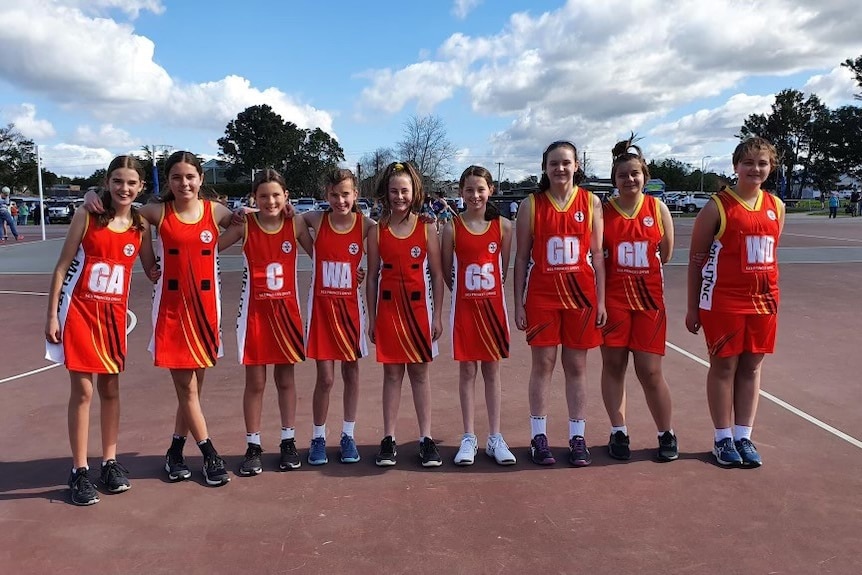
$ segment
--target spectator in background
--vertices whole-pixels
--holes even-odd
[[[17,240],[20,240],[24,237],[18,233],[15,219],[11,216],[10,206],[8,202],[8,195],[4,196],[0,195],[0,242],[6,242],[7,227],[12,236]]]
[[[519,205],[517,201],[513,199],[510,203],[509,205],[510,219],[514,221],[516,217],[518,208],[518,204]]]
[[[833,191],[830,195],[829,200],[829,219],[836,219],[839,205],[839,200],[837,192]]]
[[[851,212],[851,216],[855,217],[860,213],[859,211],[860,195],[859,191],[855,190],[851,194],[850,198]]]
[[[18,225],[26,225],[30,214],[30,210],[27,202],[22,201],[18,216]]]

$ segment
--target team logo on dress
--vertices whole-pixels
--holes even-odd
[[[585,217],[583,212],[582,211],[578,211],[574,214],[574,218],[576,222],[580,223],[584,221]]]
[[[349,245],[348,250],[351,255],[356,255],[359,251],[359,245],[354,242]]]
[[[213,234],[210,230],[205,230],[200,233],[200,238],[202,242],[208,244],[212,242],[213,240]]]
[[[411,248],[410,253],[413,258],[417,258],[421,255],[421,250],[419,246],[415,246]]]
[[[775,212],[771,209],[770,209],[766,211],[768,219],[773,220],[773,221],[777,219],[777,216]]]
[[[488,245],[488,249],[489,253],[493,254],[497,252],[498,248],[498,246],[496,242],[490,242]]]
[[[282,251],[287,254],[291,253],[293,249],[293,244],[289,241],[284,241],[281,246]]]
[[[133,244],[129,243],[124,246],[123,250],[124,256],[125,254],[128,258],[129,257],[133,256],[135,252],[135,248]]]
[[[651,227],[653,226],[655,222],[653,218],[650,216],[648,216],[643,219],[643,224],[647,227]]]

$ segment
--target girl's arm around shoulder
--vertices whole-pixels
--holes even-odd
[[[297,220],[302,219],[306,225],[307,228],[311,228],[317,231],[319,231],[324,213],[323,211],[315,210],[293,216]]]
[[[152,244],[151,230],[150,225],[145,221],[144,229],[141,234],[141,244],[139,256],[143,269],[148,278],[154,283],[157,281],[160,275],[157,264],[155,255]]]
[[[293,217],[295,218],[285,220],[285,225],[290,225],[293,223],[297,241],[308,255],[313,256],[314,249],[313,244],[314,243],[308,230],[308,226],[304,217]]]
[[[245,237],[246,223],[233,223],[219,235],[218,244],[218,248],[220,252],[225,250],[234,244],[239,240]]]
[[[366,284],[366,299],[368,315],[368,337],[371,342],[375,343],[374,335],[376,319],[378,288],[378,277],[380,270],[380,260],[377,229],[375,229],[368,234],[367,239],[367,257],[368,277],[369,281]]]
[[[662,264],[667,264],[672,258],[674,243],[674,230],[673,219],[667,206],[664,202],[658,200],[657,203],[659,207],[661,220],[663,229],[663,236],[659,244],[660,259]]]
[[[600,199],[595,195],[592,196],[593,210],[593,216],[590,249],[595,276],[597,300],[597,306],[596,325],[600,326],[604,326],[606,319],[605,294],[605,271],[603,251],[604,219],[604,214]]]
[[[453,289],[453,280],[452,276],[454,257],[454,246],[455,236],[453,222],[449,221],[444,227],[440,235],[441,241],[441,269],[444,282],[450,291]]]
[[[231,210],[221,203],[216,201],[209,200],[212,206],[214,219],[218,226],[224,229],[228,229],[231,225],[231,220],[235,214]]]
[[[520,203],[515,225],[516,250],[514,272],[515,323],[517,329],[522,330],[526,329],[526,315],[524,307],[524,294],[526,286],[526,275],[533,243],[532,230],[532,202],[529,197]]]
[[[367,238],[370,230],[376,230],[377,222],[371,218],[367,216],[362,216],[363,220],[363,239]]]
[[[46,339],[52,343],[60,343],[60,329],[57,315],[61,290],[65,277],[82,241],[86,229],[89,213],[83,206],[76,210],[52,275],[48,297],[47,320],[45,330]]]
[[[432,296],[433,302],[432,335],[433,340],[437,340],[442,334],[442,310],[443,280],[442,267],[440,255],[440,244],[437,238],[436,227],[434,223],[426,224],[427,252],[431,277]]]
[[[142,218],[151,225],[158,226],[162,217],[164,205],[162,202],[157,202],[153,203],[149,203],[141,207],[138,211]]]
[[[512,222],[506,218],[500,217],[501,232],[502,242],[501,248],[502,252],[501,256],[502,260],[501,262],[502,268],[501,273],[502,281],[506,283],[511,256],[512,232]]]

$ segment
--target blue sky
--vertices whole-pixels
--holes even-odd
[[[537,173],[543,148],[555,139],[570,139],[587,155],[588,171],[606,177],[613,143],[633,130],[643,136],[642,145],[649,159],[673,158],[729,174],[734,137],[746,115],[768,111],[775,92],[788,87],[816,93],[831,107],[853,103],[852,94],[859,90],[840,62],[862,54],[857,8],[844,0],[801,1],[763,0],[758,2],[679,0],[536,1],[334,2],[127,0],[3,0],[0,14],[0,120],[13,123],[40,145],[46,167],[60,174],[87,175],[107,164],[113,155],[156,143],[215,157],[226,123],[249,105],[265,103],[301,127],[320,127],[338,137],[349,167],[377,148],[395,146],[410,115],[432,113],[440,116],[459,155],[450,170],[453,177],[473,162],[493,171],[502,162],[503,177],[514,180]]]

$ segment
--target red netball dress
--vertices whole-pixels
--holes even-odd
[[[81,243],[66,275],[60,294],[58,316],[61,333],[61,344],[46,343],[46,359],[65,364],[68,370],[89,373],[115,374],[123,371],[126,353],[126,320],[129,288],[133,266],[141,245],[141,231],[132,227],[120,233],[98,225],[97,215],[88,214]]]
[[[244,269],[243,284],[237,323],[237,336],[240,364],[247,365],[294,364],[305,359],[302,324],[299,307],[296,277],[296,260],[298,247],[293,220],[284,220],[278,230],[270,232],[261,227],[256,214],[246,220],[245,239],[243,245]]]
[[[509,356],[509,328],[502,281],[502,234],[500,218],[491,221],[483,233],[474,233],[464,223],[460,215],[453,219],[454,248],[452,298],[450,324],[454,359],[458,361],[495,361]]]
[[[354,222],[350,229],[342,232],[332,228],[329,213],[324,213],[321,218],[314,245],[314,264],[308,304],[307,351],[309,357],[322,360],[354,361],[368,354],[366,339],[366,309],[355,277],[363,257],[363,219],[361,214],[354,214]]]
[[[156,366],[173,369],[192,369],[212,367],[223,354],[220,329],[220,289],[218,273],[217,246],[219,228],[215,220],[211,201],[202,201],[202,216],[195,222],[183,222],[175,211],[173,202],[162,203],[162,215],[158,228],[157,260],[161,268],[161,276],[154,289],[152,317],[154,329],[149,347]]]
[[[421,363],[431,361],[438,353],[437,344],[432,338],[432,312],[433,306],[430,268],[427,255],[427,239],[426,226],[417,221],[412,231],[405,237],[396,236],[388,226],[377,226],[381,268],[378,284],[378,294],[375,335],[377,361],[383,363]]]

